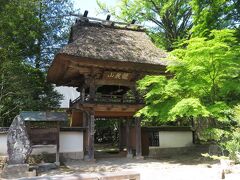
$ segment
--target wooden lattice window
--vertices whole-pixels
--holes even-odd
[[[159,146],[159,132],[157,131],[152,131],[154,132],[150,132],[149,140],[150,144],[150,146]]]

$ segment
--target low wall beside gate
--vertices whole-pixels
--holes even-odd
[[[84,155],[83,144],[83,133],[84,129],[82,128],[74,128],[68,127],[66,128],[61,128],[60,131],[59,142],[60,140],[60,151],[59,149],[60,154],[63,158],[70,159],[83,159]],[[7,154],[7,128],[0,128],[0,156],[6,156]],[[56,152],[56,148],[40,146],[39,148],[34,148],[31,154],[34,155],[42,154],[43,153],[52,154]]]

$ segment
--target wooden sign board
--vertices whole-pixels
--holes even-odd
[[[103,79],[112,80],[123,80],[130,81],[132,79],[132,75],[131,73],[123,72],[106,71],[105,71],[103,74]]]

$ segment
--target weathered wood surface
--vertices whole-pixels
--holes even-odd
[[[88,116],[88,159],[85,160],[94,161],[94,141],[95,125],[95,119],[93,114],[89,113]]]
[[[28,134],[29,132],[29,137],[32,144],[33,145],[42,145],[53,144],[57,144],[57,140],[58,136],[57,135],[58,133],[57,128],[30,128]]]
[[[136,132],[136,155],[137,159],[138,157],[142,157],[141,138],[141,122],[140,118],[136,118],[135,120]]]
[[[125,136],[126,142],[127,152],[127,156],[133,155],[132,154],[132,150],[131,146],[130,142],[131,144],[130,139],[130,126],[131,122],[129,119],[126,123],[126,138]]]

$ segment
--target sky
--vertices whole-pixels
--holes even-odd
[[[88,10],[89,11],[88,16],[91,17],[106,18],[106,15],[102,14],[98,14],[97,12],[98,6],[96,2],[96,0],[73,0],[74,5],[74,9],[80,9],[80,12],[83,14],[85,10]],[[116,4],[117,0],[99,0],[104,3],[105,3],[109,6],[114,6]]]

